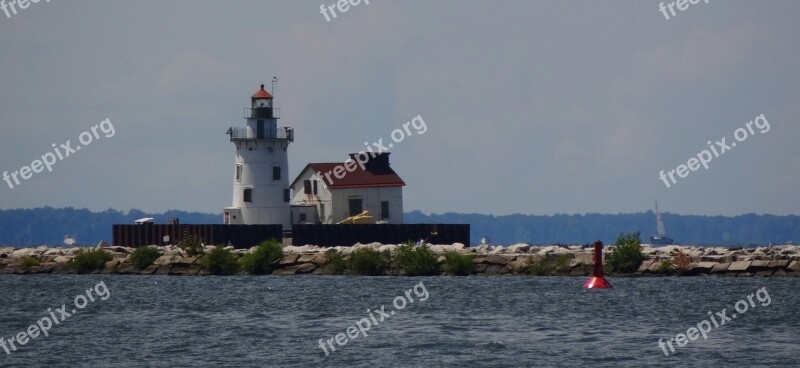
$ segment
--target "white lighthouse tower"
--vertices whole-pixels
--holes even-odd
[[[232,206],[224,209],[224,223],[252,225],[259,224],[281,224],[284,230],[290,229],[290,191],[288,181],[288,146],[294,139],[293,129],[289,127],[278,127],[279,111],[273,104],[273,96],[265,90],[263,85],[251,98],[251,106],[245,110],[246,127],[231,127],[227,133],[236,148]]]

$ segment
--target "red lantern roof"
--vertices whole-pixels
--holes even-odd
[[[251,98],[254,99],[271,99],[274,97],[264,89],[264,84],[261,84],[260,88],[261,89],[254,94],[253,94]]]

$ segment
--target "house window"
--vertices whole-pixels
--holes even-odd
[[[288,188],[284,189],[284,202],[290,202],[290,190],[291,189]]]
[[[307,194],[311,194],[312,192],[312,187],[311,180],[304,180],[304,193]]]
[[[326,217],[325,206],[324,202],[323,204],[322,202],[320,205],[320,213],[319,218],[321,222],[324,222]]]
[[[242,173],[242,169],[243,169],[241,164],[237,164],[236,166],[235,173],[235,180],[236,182],[240,182],[241,181]]]
[[[349,198],[349,216],[355,216],[361,214],[363,211],[363,199],[359,197],[357,198]]]
[[[252,201],[253,188],[245,188],[243,192],[243,201],[249,203],[253,202]]]
[[[389,205],[389,201],[382,201],[381,204],[381,219],[383,220],[388,219],[390,218]]]
[[[299,222],[304,223],[307,221],[307,217],[305,213],[301,213],[300,215],[299,213]]]
[[[273,169],[273,180],[280,180],[281,176],[281,167],[278,166],[274,166]]]
[[[313,183],[313,192],[314,194],[318,194],[318,180],[314,180]]]

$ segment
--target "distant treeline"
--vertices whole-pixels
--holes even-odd
[[[646,243],[651,235],[656,232],[655,214],[651,211],[645,213],[617,214],[558,215],[548,216],[522,215],[493,216],[491,215],[450,213],[426,215],[418,211],[405,214],[405,221],[409,223],[465,223],[471,225],[471,237],[473,243],[479,243],[484,236],[493,244],[513,244],[517,243],[548,244],[564,243],[569,244],[584,244],[599,240],[608,243],[613,243],[620,233],[641,232],[641,240]],[[782,244],[792,240],[796,245],[800,238],[800,216],[782,216],[747,214],[733,217],[684,215],[662,213],[667,235],[680,244],[715,245],[765,245],[770,243]]]
[[[584,244],[599,240],[609,243],[614,241],[619,234],[640,231],[645,243],[655,231],[655,216],[652,212],[628,214],[599,214],[542,216],[522,215],[494,216],[490,215],[449,213],[426,215],[418,211],[405,214],[405,223],[447,223],[470,224],[472,244],[479,243],[484,236],[493,244],[513,244],[520,243],[543,244]],[[111,226],[115,224],[130,224],[139,218],[152,217],[158,223],[166,223],[167,218],[179,218],[182,224],[219,224],[222,220],[222,214],[193,213],[180,211],[170,211],[159,214],[150,214],[137,210],[132,210],[127,213],[111,209],[101,212],[70,208],[57,209],[45,207],[33,209],[0,210],[0,244],[17,246],[54,245],[62,244],[65,235],[73,236],[80,245],[95,245],[101,240],[112,241]],[[789,241],[800,242],[800,216],[781,216],[748,214],[734,217],[681,215],[662,213],[668,235],[680,244],[727,245],[783,244]]]

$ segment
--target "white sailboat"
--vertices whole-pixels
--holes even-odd
[[[658,209],[657,200],[655,202],[655,210],[657,226],[657,234],[650,237],[651,244],[656,245],[669,245],[674,244],[674,239],[667,237],[661,215]]]

